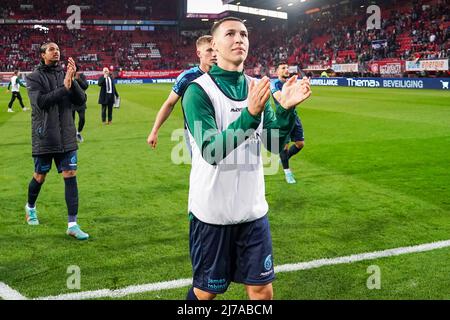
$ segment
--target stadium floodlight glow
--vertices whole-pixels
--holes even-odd
[[[288,6],[292,6],[293,5],[292,1],[291,3],[288,3]]]
[[[216,15],[220,14],[226,11],[229,11],[243,13],[262,16],[267,17],[272,17],[287,20],[288,17],[286,12],[271,10],[255,8],[253,7],[241,6],[239,1],[236,5],[226,4],[221,0],[210,0],[206,1],[202,0],[187,0],[187,16],[192,16],[197,14]]]
[[[288,18],[287,12],[284,12],[271,10],[256,8],[244,6],[228,5],[226,5],[226,11],[230,11],[243,13],[255,15],[260,15],[260,16],[277,18],[287,20]]]
[[[39,29],[37,30],[41,31],[45,33],[48,33],[49,29],[49,28],[42,25],[39,25],[37,24],[33,26],[33,29]]]
[[[201,21],[205,21],[206,22],[210,20],[208,18],[204,18],[202,19],[201,20]]]
[[[280,6],[275,9],[280,10],[283,8]]]

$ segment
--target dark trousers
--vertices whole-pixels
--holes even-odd
[[[112,101],[111,101],[107,104],[102,104],[102,122],[106,122],[106,109],[108,112],[108,121],[111,122],[112,120],[112,116],[113,106],[114,102]]]
[[[85,109],[82,109],[78,110],[73,110],[73,119],[75,124],[75,115],[77,111],[79,116],[78,126],[78,130],[76,131],[81,132],[83,130],[85,123]]]
[[[20,92],[12,92],[12,96],[8,106],[9,109],[11,109],[14,101],[15,101],[16,97],[18,99],[22,108],[22,109],[26,107],[24,106]]]

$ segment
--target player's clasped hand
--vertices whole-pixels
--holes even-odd
[[[68,61],[69,67],[70,68],[71,68],[73,72],[73,76],[75,74],[77,70],[76,71],[76,66],[75,62],[72,57],[69,57]]]
[[[72,85],[73,78],[76,72],[76,68],[74,60],[70,57],[68,61],[68,65],[66,75],[64,81],[64,85],[68,91],[70,89]]]
[[[287,109],[291,109],[295,107],[310,97],[312,92],[310,86],[310,82],[308,78],[304,77],[301,81],[297,81],[298,76],[297,75],[290,78],[284,85],[282,89],[281,94],[280,103],[283,108]]]
[[[270,82],[268,77],[263,77],[257,84],[254,80],[250,82],[249,91],[249,95],[248,110],[250,114],[254,116],[259,115],[264,111],[264,107],[270,96]]]

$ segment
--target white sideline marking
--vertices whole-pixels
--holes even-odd
[[[6,284],[2,282],[0,282],[0,298],[4,299],[5,300],[26,300],[27,298],[22,295],[17,291],[13,289]]]
[[[402,247],[380,251],[358,254],[334,258],[328,258],[310,261],[308,262],[292,264],[286,264],[275,267],[275,272],[287,272],[317,268],[328,265],[333,265],[356,262],[366,260],[371,260],[386,257],[396,256],[405,254],[423,252],[448,247],[450,247],[450,240],[442,241],[407,247]]]
[[[447,240],[406,247],[402,247],[391,249],[334,258],[328,258],[293,264],[286,264],[275,267],[275,273],[288,272],[312,269],[330,265],[346,264],[361,261],[401,255],[406,254],[430,251],[442,248],[450,247],[450,240]],[[34,298],[37,300],[76,300],[85,299],[104,298],[108,297],[115,298],[133,294],[156,291],[179,288],[188,286],[192,284],[192,279],[180,279],[170,281],[130,286],[120,289],[114,290],[106,289],[65,294],[60,295]],[[7,299],[27,299],[25,297],[5,284],[0,282],[0,298]]]
[[[140,285],[136,285],[130,286],[120,289],[113,290],[107,289],[98,290],[94,291],[89,291],[65,294],[55,296],[41,297],[35,299],[37,300],[71,300],[90,299],[108,297],[114,298],[121,297],[132,294],[147,292],[164,290],[184,287],[192,284],[192,279],[179,279],[176,280],[154,283]]]

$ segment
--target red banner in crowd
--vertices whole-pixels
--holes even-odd
[[[387,61],[375,61],[371,64],[370,69],[371,72],[376,74],[387,75],[397,75],[401,74],[404,70],[404,65],[405,65],[404,61],[400,60],[391,60]]]
[[[101,71],[81,71],[85,76],[87,80],[98,80],[103,74],[103,72]]]
[[[14,74],[13,72],[1,72],[0,75],[0,83],[9,83],[11,78]]]
[[[154,70],[152,71],[122,71],[118,73],[119,78],[127,79],[146,78],[151,78],[155,79],[162,78],[176,78],[185,70]]]

